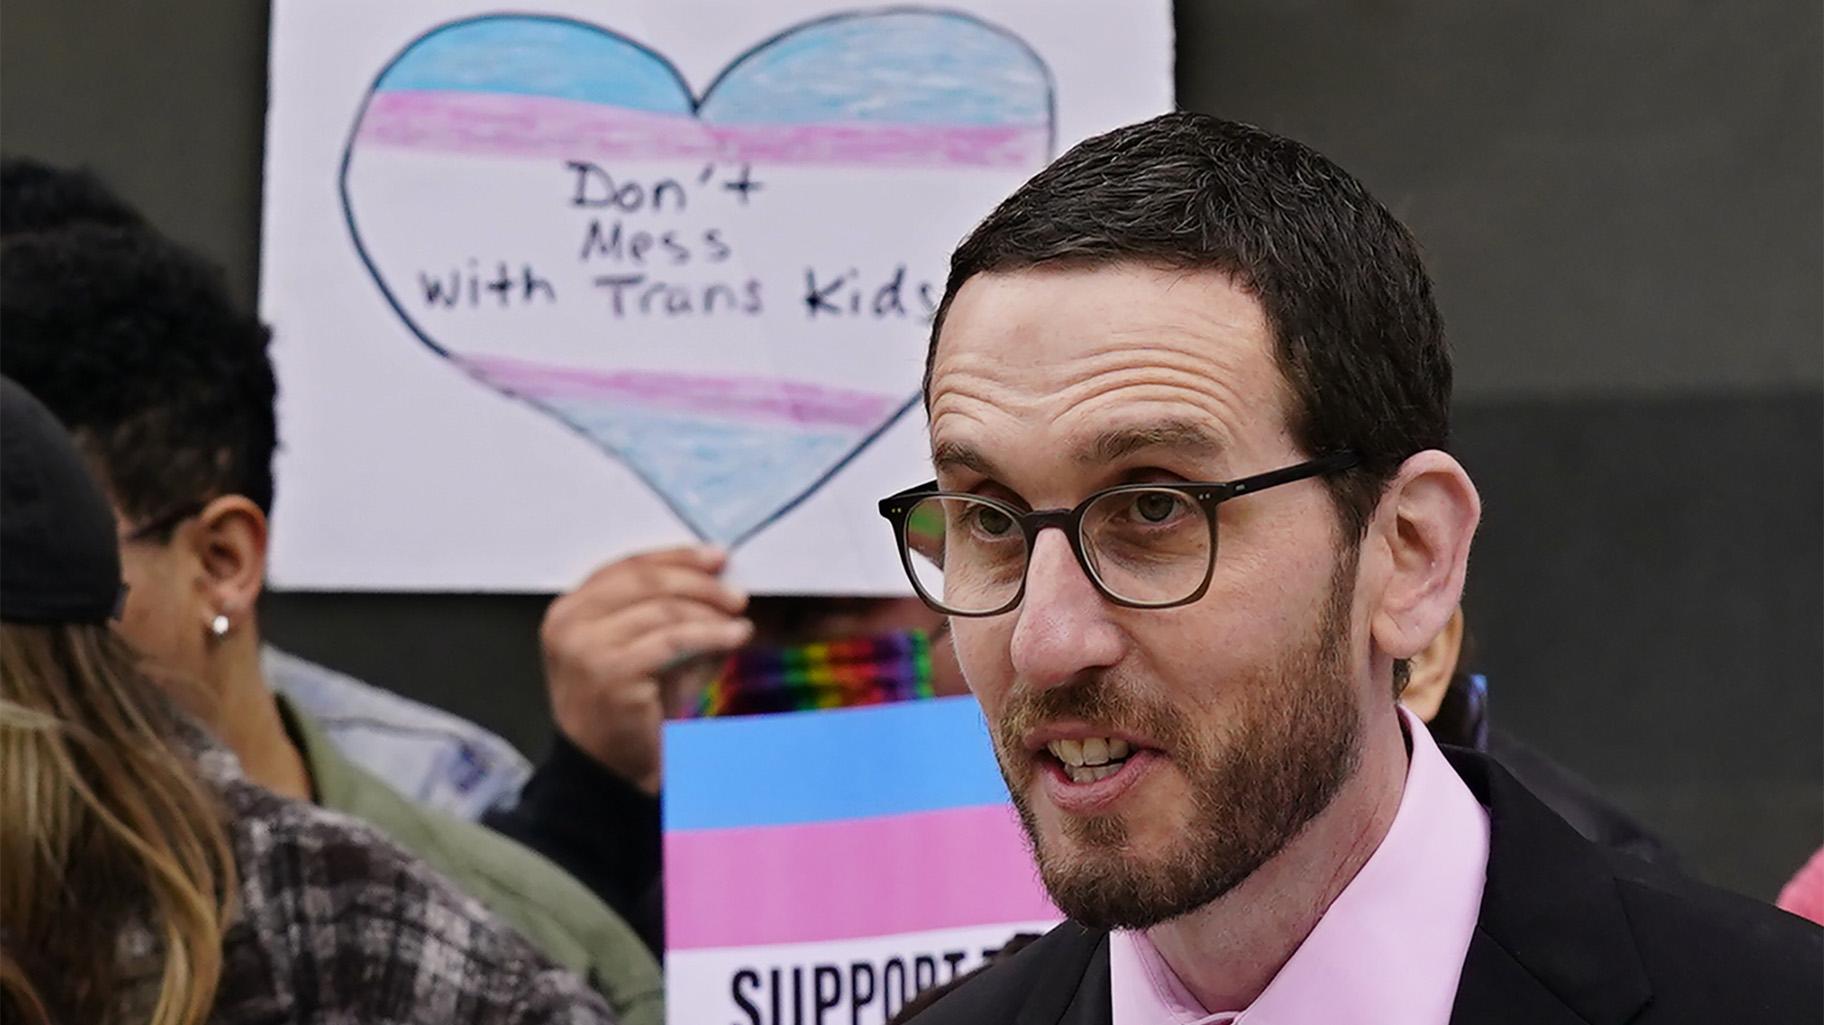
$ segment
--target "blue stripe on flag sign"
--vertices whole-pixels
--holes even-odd
[[[977,702],[967,695],[848,709],[670,722],[664,726],[666,781],[663,808],[666,831],[809,823],[1008,803],[1008,797]]]

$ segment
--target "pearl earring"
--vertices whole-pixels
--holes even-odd
[[[218,613],[210,620],[209,629],[212,635],[217,638],[225,637],[230,628],[230,621],[227,615]]]

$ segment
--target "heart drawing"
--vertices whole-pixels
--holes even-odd
[[[837,14],[792,27],[738,55],[697,95],[666,57],[607,28],[551,15],[489,15],[443,24],[415,38],[377,74],[349,133],[339,181],[342,206],[356,250],[390,306],[429,350],[486,389],[541,411],[628,466],[701,538],[738,545],[805,500],[916,403],[925,341],[950,249],[986,211],[1051,157],[1055,129],[1053,77],[1033,48],[1005,30],[958,11],[895,8]]]

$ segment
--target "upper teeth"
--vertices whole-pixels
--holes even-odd
[[[1050,741],[1047,746],[1048,750],[1065,765],[1075,767],[1103,765],[1125,759],[1131,753],[1128,741],[1118,738],[1093,737],[1080,740],[1070,739]]]

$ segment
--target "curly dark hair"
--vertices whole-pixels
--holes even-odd
[[[1452,367],[1431,285],[1411,234],[1355,178],[1313,149],[1260,128],[1181,111],[1108,132],[1075,146],[1000,204],[953,253],[945,294],[933,324],[926,366],[925,392],[945,316],[957,292],[971,276],[1048,265],[1093,265],[1129,261],[1179,268],[1213,268],[1231,275],[1257,298],[1274,333],[1277,362],[1295,399],[1290,428],[1303,449],[1314,456],[1353,449],[1363,460],[1356,469],[1326,478],[1345,525],[1360,538],[1386,485],[1406,456],[1448,444]]]
[[[58,168],[31,158],[8,156],[0,159],[0,235],[53,230],[83,223],[123,227],[147,227],[144,217],[114,193],[95,175],[87,170]]]
[[[53,230],[7,233],[0,241],[0,368],[41,400],[71,429],[96,464],[114,500],[131,521],[155,520],[222,495],[241,494],[269,513],[273,497],[272,458],[276,445],[274,373],[268,355],[270,331],[232,302],[220,268],[147,227],[98,223],[78,217]]]

